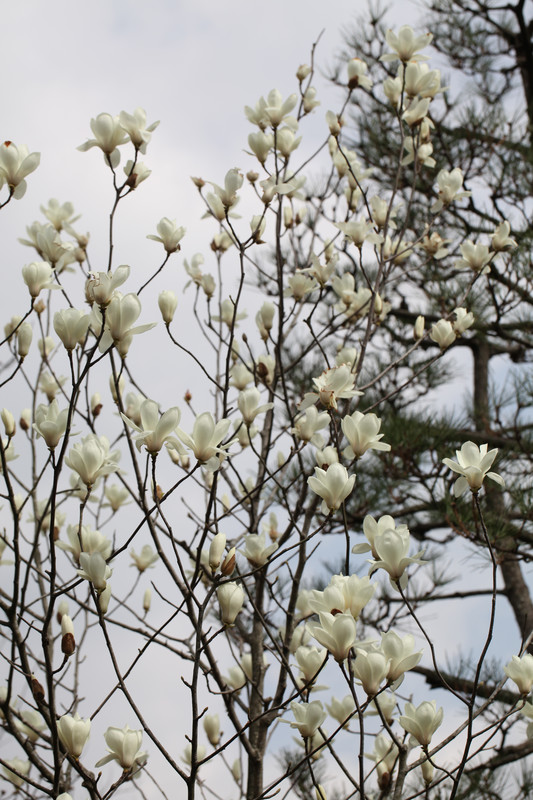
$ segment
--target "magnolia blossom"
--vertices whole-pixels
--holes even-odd
[[[220,585],[217,590],[217,596],[219,601],[221,614],[221,619],[224,624],[229,626],[233,625],[237,616],[243,607],[245,596],[244,592],[240,585],[234,582],[227,582]]]
[[[457,498],[470,488],[471,492],[476,494],[482,486],[485,477],[492,479],[501,486],[506,486],[503,478],[497,473],[488,471],[495,459],[498,452],[497,448],[488,451],[488,443],[479,446],[469,440],[463,444],[461,449],[456,451],[457,462],[447,458],[443,458],[443,463],[461,476],[456,481],[454,485],[454,494]]]
[[[326,649],[320,649],[310,646],[299,646],[295,652],[295,656],[306,683],[312,682],[323,665],[327,657],[327,653]]]
[[[116,269],[114,273],[104,272],[92,273],[87,282],[85,291],[87,300],[90,304],[95,303],[101,307],[109,304],[117,288],[123,284],[129,276],[130,272],[130,267],[126,265],[121,265]]]
[[[297,269],[294,274],[287,279],[288,287],[285,292],[285,296],[292,296],[296,302],[303,300],[306,295],[319,287],[315,279],[303,270]]]
[[[25,783],[24,778],[29,772],[31,764],[29,760],[24,760],[17,757],[11,759],[5,759],[5,764],[2,768],[5,778],[9,781],[16,787],[21,787]]]
[[[441,707],[437,712],[436,701],[424,701],[417,707],[408,701],[405,706],[404,713],[399,719],[400,725],[417,740],[420,745],[427,747],[430,743],[433,735],[442,722],[444,712]]]
[[[353,58],[347,62],[348,86],[351,89],[358,87],[366,89],[370,89],[372,85],[372,81],[371,77],[367,75],[368,71],[368,67],[366,63],[359,58]]]
[[[42,716],[38,711],[31,709],[23,709],[20,713],[22,720],[15,723],[20,733],[32,742],[35,742],[38,738],[45,726],[45,722]]]
[[[362,610],[372,597],[376,587],[370,581],[368,576],[360,577],[354,574],[350,576],[338,575],[332,576],[330,583],[323,591],[311,590],[308,601],[309,609],[316,613],[326,612],[334,614],[341,612],[349,612],[357,620]]]
[[[158,295],[158,304],[163,320],[167,326],[172,322],[178,303],[178,299],[175,293],[170,290],[165,290]]]
[[[347,458],[360,458],[367,450],[372,449],[388,452],[391,448],[390,444],[384,443],[380,441],[384,434],[378,433],[381,426],[381,420],[373,413],[364,414],[358,411],[354,411],[351,415],[343,417],[341,424],[341,428],[350,445],[343,450],[343,455]]]
[[[89,315],[85,314],[80,310],[73,308],[67,308],[55,313],[53,320],[54,329],[67,351],[71,351],[75,349],[76,345],[83,343],[87,333],[90,321]]]
[[[240,392],[238,400],[238,408],[242,415],[244,422],[247,426],[251,425],[257,416],[273,408],[274,404],[270,402],[259,406],[261,396],[260,391],[255,387],[250,387]]]
[[[133,336],[147,331],[154,327],[155,323],[144,324],[136,327],[132,327],[141,313],[141,303],[137,295],[133,293],[123,296],[117,293],[111,299],[107,307],[105,317],[105,331],[99,343],[100,352],[107,350],[113,342],[122,358],[126,355],[131,344]]]
[[[179,243],[186,233],[185,227],[178,227],[175,221],[165,217],[160,220],[156,228],[157,235],[149,234],[146,238],[162,243],[167,253],[174,253],[181,249]]]
[[[150,545],[147,544],[142,547],[140,554],[137,554],[133,548],[130,550],[130,554],[134,562],[130,566],[136,567],[140,573],[144,572],[147,568],[152,567],[159,558],[158,553],[153,550]]]
[[[489,264],[492,258],[492,256],[487,245],[481,244],[474,244],[472,241],[468,240],[459,247],[463,258],[457,260],[454,265],[456,269],[470,269],[480,274],[485,274],[490,272],[490,268]]]
[[[23,197],[26,191],[27,186],[25,177],[32,172],[39,166],[40,160],[40,153],[34,153],[30,154],[26,145],[16,145],[10,141],[5,141],[0,147],[0,187],[7,183],[10,193],[15,199],[19,199]]]
[[[278,547],[278,543],[274,542],[266,546],[265,537],[265,533],[258,534],[249,534],[244,537],[245,549],[240,551],[248,560],[252,567],[263,567],[272,553],[276,551]]]
[[[128,504],[130,496],[129,492],[126,488],[119,484],[109,484],[107,483],[105,487],[104,492],[107,502],[103,503],[103,506],[108,506],[112,509],[113,513],[117,512],[121,506]]]
[[[205,714],[203,721],[203,727],[210,743],[213,747],[217,747],[220,740],[220,720],[218,714]]]
[[[326,409],[337,409],[337,401],[340,399],[350,399],[356,396],[360,396],[362,393],[354,388],[355,376],[346,363],[326,370],[317,378],[312,378],[317,391],[310,393],[306,393],[303,400],[300,404],[299,408],[303,410],[314,404],[318,399]]]
[[[387,677],[389,683],[397,682],[401,677],[403,680],[404,673],[418,664],[423,654],[423,651],[413,652],[415,644],[415,639],[410,633],[402,638],[395,631],[391,630],[382,634],[380,649],[389,660],[389,666]]]
[[[456,338],[456,333],[451,322],[449,320],[441,319],[438,322],[433,324],[430,331],[430,338],[439,345],[442,351],[455,342]]]
[[[245,107],[245,113],[251,123],[258,125],[262,131],[267,127],[277,128],[283,121],[291,127],[295,127],[296,121],[293,117],[289,117],[290,112],[296,105],[298,98],[297,94],[291,94],[284,101],[281,94],[276,88],[269,92],[266,99],[262,96],[257,103],[254,109],[248,106]]]
[[[180,422],[181,414],[179,408],[175,407],[170,408],[160,416],[158,406],[155,401],[147,399],[140,404],[139,414],[140,418],[140,425],[135,424],[126,414],[121,414],[124,422],[138,433],[134,437],[137,449],[140,451],[143,445],[150,454],[155,455],[160,451],[164,444],[168,442],[178,451],[182,449],[178,440],[173,434]]]
[[[90,126],[95,138],[89,140],[76,148],[81,151],[86,151],[93,147],[99,147],[102,151],[108,162],[113,168],[117,167],[120,161],[120,152],[117,148],[128,141],[128,136],[122,125],[118,116],[113,116],[107,113],[101,113],[95,118],[91,119]]]
[[[81,552],[90,554],[98,552],[106,561],[111,554],[112,548],[112,542],[97,530],[91,528],[87,525],[82,525],[80,530],[79,525],[67,525],[68,544],[57,539],[56,544],[58,548],[71,553],[75,561],[78,562]]]
[[[374,743],[374,750],[372,754],[364,754],[370,759],[376,762],[376,770],[378,782],[378,786],[383,789],[389,787],[391,780],[391,774],[398,759],[399,752],[396,744],[384,733],[379,733],[376,737]]]
[[[147,118],[145,110],[138,106],[131,114],[121,110],[119,116],[119,121],[121,126],[128,134],[135,148],[145,155],[147,145],[150,141],[152,132],[158,127],[159,121],[147,125]]]
[[[526,653],[520,657],[513,655],[511,660],[508,664],[504,666],[504,673],[515,683],[521,694],[529,694],[533,685],[533,655]]]
[[[226,544],[226,536],[222,533],[217,533],[211,542],[209,549],[209,567],[213,573],[217,570],[221,563]]]
[[[376,245],[383,242],[383,236],[374,231],[374,227],[372,222],[366,222],[362,220],[355,220],[350,222],[338,223],[334,225],[345,234],[346,238],[351,240],[356,247],[361,248],[365,241]]]
[[[109,753],[95,764],[97,768],[112,761],[116,761],[125,771],[137,765],[141,766],[145,763],[147,754],[144,752],[139,752],[142,742],[142,730],[133,730],[127,725],[123,729],[116,727],[108,727],[104,735],[105,740],[108,748]]]
[[[319,612],[319,623],[310,623],[308,626],[311,635],[331,653],[337,661],[342,662],[348,657],[349,653],[355,642],[356,636],[356,623],[351,613],[346,612],[334,615],[326,612]]]
[[[116,472],[119,468],[116,462],[120,454],[116,451],[109,452],[109,442],[105,436],[98,437],[94,434],[89,434],[73,446],[65,459],[65,463],[78,474],[87,487],[92,487],[98,478]]]
[[[474,324],[475,318],[473,312],[468,312],[466,308],[460,307],[454,308],[455,319],[452,324],[454,330],[457,335],[461,335]]]
[[[300,703],[292,701],[290,706],[295,718],[295,722],[290,722],[290,726],[297,729],[303,738],[308,738],[313,736],[325,720],[327,715],[320,701],[313,701],[309,703]]]
[[[497,226],[491,238],[492,249],[497,252],[505,251],[516,248],[518,246],[516,241],[510,237],[511,228],[509,221],[504,221]]]
[[[347,727],[350,718],[354,713],[356,708],[355,701],[351,694],[345,696],[342,701],[333,697],[330,704],[326,706],[329,715],[334,718],[337,722],[345,727]]]
[[[209,470],[217,470],[220,464],[219,458],[224,455],[225,450],[230,446],[232,442],[221,445],[222,441],[227,434],[232,420],[224,418],[215,423],[212,416],[208,411],[196,416],[191,436],[179,428],[175,431],[180,440],[191,449],[199,462],[206,465]]]
[[[389,574],[391,585],[395,588],[399,585],[403,590],[407,584],[407,575],[405,571],[409,565],[415,563],[420,565],[426,563],[420,559],[423,551],[419,551],[412,557],[408,556],[410,545],[410,535],[406,525],[401,527],[404,529],[388,529],[377,533],[374,539],[373,548],[377,552],[378,559],[371,562],[370,575],[379,568],[384,569]]]
[[[61,716],[57,723],[57,729],[60,740],[66,751],[74,758],[79,758],[88,739],[90,734],[91,723],[90,719],[82,720],[77,712],[73,716],[68,714]]]
[[[23,279],[28,288],[32,298],[36,298],[43,289],[56,289],[60,287],[54,283],[53,276],[54,272],[52,266],[46,261],[28,263],[22,267],[22,273]]]
[[[429,45],[433,38],[433,34],[429,33],[417,36],[411,27],[407,25],[403,25],[398,32],[398,35],[389,29],[386,34],[386,39],[387,43],[395,52],[383,55],[380,60],[385,61],[393,61],[399,58],[403,62],[427,60],[427,56],[420,55],[419,51],[423,49]]]
[[[353,675],[360,681],[365,692],[370,696],[377,694],[380,688],[381,684],[387,676],[389,668],[389,660],[381,651],[367,651],[363,649],[357,648],[357,653],[353,667]]]
[[[472,192],[464,191],[460,191],[463,184],[463,175],[461,169],[457,167],[450,171],[441,170],[437,176],[438,192],[438,200],[432,205],[431,209],[432,213],[436,213],[454,200],[470,196]]]
[[[100,594],[105,591],[107,584],[107,580],[111,577],[113,570],[107,564],[100,552],[89,553],[81,552],[79,558],[81,569],[77,570],[78,575],[92,583],[96,591]]]
[[[324,514],[337,510],[353,489],[356,477],[355,475],[349,476],[346,468],[342,465],[338,463],[334,463],[325,470],[315,466],[315,475],[308,478],[307,482],[310,488],[323,499],[321,510]]]
[[[323,437],[317,432],[329,426],[330,420],[330,416],[327,411],[319,412],[316,406],[312,405],[306,409],[304,413],[297,418],[295,422],[295,426],[290,430],[296,437],[305,442],[310,442],[318,447],[322,447],[324,443]]]

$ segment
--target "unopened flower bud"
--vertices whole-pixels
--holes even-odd
[[[311,72],[311,68],[308,64],[303,64],[298,67],[296,74],[297,79],[301,83],[308,77]]]
[[[101,613],[104,614],[107,612],[109,603],[111,598],[111,584],[108,582],[106,582],[106,586],[104,590],[99,594],[98,598],[98,602]]]
[[[101,397],[99,393],[94,393],[91,398],[91,413],[95,419],[100,413],[102,406]]]
[[[178,301],[177,297],[173,291],[165,290],[159,294],[158,301],[159,308],[165,323],[168,327],[172,321],[177,307]]]
[[[252,184],[253,184],[259,179],[259,175],[256,171],[251,170],[246,173],[246,177],[248,181]]]
[[[37,703],[43,703],[45,696],[44,689],[42,685],[34,675],[32,675],[31,680],[31,688],[33,696]]]
[[[427,785],[431,783],[433,779],[435,770],[432,763],[427,759],[421,764],[422,775],[424,780]]]
[[[61,620],[61,628],[62,634],[61,649],[62,653],[69,657],[75,652],[76,647],[73,624],[71,619],[67,614],[63,614]]]
[[[220,740],[220,723],[218,714],[210,715],[209,714],[204,717],[203,727],[209,741],[213,747],[217,747]]]
[[[147,588],[144,593],[143,600],[143,609],[146,614],[150,610],[151,604],[151,589]]]
[[[31,427],[31,409],[24,409],[22,410],[19,422],[20,428],[24,431],[28,431]]]
[[[413,335],[414,335],[415,340],[419,340],[424,337],[425,319],[423,315],[419,315],[415,322]]]
[[[214,574],[220,565],[222,557],[226,544],[226,537],[224,533],[219,533],[214,536],[209,549],[209,567]]]
[[[235,553],[235,547],[232,547],[229,551],[221,565],[221,574],[225,577],[231,576],[235,569],[235,564],[236,560]]]
[[[61,624],[63,616],[68,614],[69,610],[69,606],[67,600],[61,600],[57,607],[56,618],[58,623]]]
[[[23,359],[28,355],[32,340],[33,333],[30,323],[22,323],[18,329],[17,333],[18,353],[21,359]]]
[[[316,793],[316,800],[327,800],[327,796],[324,787],[320,784],[318,784],[318,786],[315,791]]]
[[[240,760],[236,759],[233,764],[231,768],[231,772],[234,779],[238,784],[241,780],[242,774]]]
[[[205,182],[202,178],[198,177],[191,176],[191,179],[196,187],[199,189],[203,188],[205,184]]]
[[[117,389],[115,384],[115,380],[113,375],[111,375],[109,381],[110,388],[112,397],[115,403],[119,402],[118,401],[117,394]],[[118,382],[118,393],[122,396],[125,386],[125,379],[123,375],[121,375]]]
[[[226,625],[233,625],[237,616],[241,610],[244,603],[245,596],[242,587],[233,582],[227,582],[219,586],[217,590],[217,595],[219,602],[222,622]]]
[[[7,408],[3,408],[1,412],[1,418],[4,425],[5,432],[8,437],[11,437],[15,434],[16,428],[15,420],[13,415]]]
[[[45,311],[46,307],[45,302],[41,299],[34,302],[33,307],[34,311],[39,315],[43,313]]]

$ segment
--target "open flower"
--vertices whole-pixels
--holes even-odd
[[[120,455],[115,451],[109,452],[109,442],[105,436],[98,437],[94,434],[88,434],[82,441],[75,444],[65,459],[65,463],[78,474],[81,479],[88,487],[92,487],[98,478],[115,472],[119,469],[116,460]]]
[[[112,576],[112,570],[107,564],[100,552],[96,552],[92,554],[81,552],[79,559],[81,569],[77,570],[78,575],[92,583],[96,592],[100,594],[105,591],[107,584],[107,580]]]
[[[526,695],[530,692],[533,685],[533,655],[526,653],[520,657],[513,655],[511,660],[504,668],[504,672],[514,682],[521,693]]]
[[[149,234],[146,238],[162,243],[167,253],[174,253],[181,249],[179,243],[186,233],[185,227],[178,227],[175,220],[164,217],[159,222],[156,229],[158,235]]]
[[[252,567],[259,567],[264,566],[270,556],[278,547],[277,541],[266,546],[265,537],[265,532],[258,534],[250,534],[246,535],[244,540],[245,544],[245,549],[240,551],[248,560]]]
[[[398,32],[398,35],[389,29],[386,34],[386,40],[388,44],[394,52],[382,55],[380,61],[393,61],[399,59],[405,63],[411,61],[427,60],[428,57],[420,55],[419,51],[429,45],[433,39],[433,35],[429,33],[417,36],[413,30],[409,25],[403,25]]]
[[[338,662],[344,661],[348,656],[356,638],[356,623],[351,613],[345,612],[346,613],[333,614],[325,612],[319,612],[319,623],[309,623],[308,628],[312,636],[330,652]]]
[[[222,445],[220,444],[226,435],[231,425],[231,420],[225,418],[215,422],[210,412],[204,412],[196,417],[191,436],[179,428],[175,431],[180,440],[191,449],[199,462],[206,465],[211,470],[216,470],[220,464],[218,456],[224,455],[225,449],[229,447],[232,442]]]
[[[142,547],[141,551],[138,555],[133,548],[130,550],[130,554],[134,562],[130,566],[136,567],[141,574],[143,572],[148,568],[152,567],[159,558],[158,553],[153,550],[150,545],[147,544]]]
[[[145,763],[147,754],[144,752],[139,752],[142,741],[142,730],[133,730],[127,725],[123,729],[116,727],[109,727],[104,735],[109,753],[97,762],[95,766],[99,767],[111,761],[115,761],[125,770],[129,769],[137,765],[141,765]]]
[[[22,198],[25,193],[27,186],[25,177],[32,172],[39,166],[40,160],[40,153],[34,153],[30,154],[26,145],[16,145],[10,141],[5,141],[0,147],[0,187],[6,183],[12,196],[16,199]]]
[[[384,451],[390,451],[391,447],[389,444],[381,442],[384,434],[380,434],[381,420],[373,413],[364,414],[359,411],[355,411],[350,415],[345,416],[342,420],[341,425],[342,430],[350,445],[343,450],[343,455],[347,458],[360,458],[368,449],[372,449]]]
[[[181,416],[180,408],[174,407],[170,408],[160,416],[157,403],[152,400],[146,399],[141,403],[139,412],[140,420],[140,425],[135,424],[127,415],[121,414],[124,422],[138,433],[134,437],[139,452],[144,444],[149,453],[153,455],[159,452],[166,442],[170,442],[175,449],[180,450],[179,440],[172,435],[179,424]]]
[[[311,489],[323,499],[321,509],[324,514],[338,509],[344,500],[348,497],[352,490],[356,479],[355,475],[349,476],[345,467],[338,463],[333,463],[325,470],[315,466],[315,475],[308,478],[308,484]]]
[[[107,113],[101,113],[95,118],[91,119],[90,126],[95,138],[90,139],[78,147],[77,149],[81,151],[86,151],[93,147],[97,147],[101,149],[104,155],[113,168],[117,167],[120,161],[120,152],[117,147],[126,143],[129,138],[118,116],[113,116]]]
[[[437,712],[436,701],[424,701],[416,708],[410,701],[405,704],[404,715],[399,718],[400,725],[417,740],[420,745],[427,747],[430,743],[433,735],[442,722],[443,716],[443,710],[441,707]]]
[[[316,388],[316,392],[306,393],[303,400],[299,405],[300,410],[304,410],[319,400],[326,409],[337,409],[337,401],[340,399],[350,399],[363,393],[354,388],[355,376],[347,364],[343,364],[326,370],[317,378],[312,378]]]
[[[35,420],[33,427],[37,434],[43,438],[50,449],[54,449],[58,444],[66,429],[68,418],[68,409],[66,408],[60,411],[57,401],[54,398],[49,405],[40,404],[37,408],[35,414]]]
[[[412,557],[408,556],[410,545],[410,534],[406,525],[396,529],[388,529],[377,533],[374,539],[373,547],[378,555],[378,559],[371,562],[370,575],[379,568],[384,569],[389,574],[391,585],[396,588],[398,584],[403,590],[407,583],[407,575],[405,571],[410,564],[425,564],[420,558],[424,551],[419,551]]]
[[[290,722],[290,727],[297,728],[303,738],[309,738],[313,736],[325,720],[327,715],[320,701],[313,701],[309,703],[298,703],[294,701],[289,704],[295,718],[295,722]]]
[[[498,451],[497,447],[488,452],[488,443],[479,446],[469,441],[463,444],[461,449],[456,451],[457,462],[447,458],[443,458],[443,463],[461,476],[457,480],[454,485],[454,494],[457,498],[470,488],[471,492],[476,494],[482,486],[485,477],[492,479],[501,486],[505,486],[503,478],[497,473],[488,471],[496,457]]]
[[[57,725],[57,729],[60,740],[63,746],[68,753],[75,758],[79,758],[88,739],[90,734],[91,723],[90,719],[82,720],[77,712],[72,716],[67,714],[59,718]]]

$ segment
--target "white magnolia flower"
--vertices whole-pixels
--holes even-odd
[[[176,432],[180,440],[191,449],[199,462],[207,465],[208,469],[217,469],[220,464],[219,457],[225,456],[225,450],[230,446],[232,442],[221,445],[222,441],[226,436],[231,425],[231,419],[220,419],[216,424],[210,412],[204,412],[196,417],[191,435],[178,428]]]
[[[99,306],[107,306],[110,302],[117,288],[123,284],[129,276],[130,272],[130,267],[126,265],[121,265],[116,269],[114,273],[106,272],[100,272],[91,274],[87,282],[85,291],[88,303],[95,303]]]
[[[326,369],[318,378],[313,378],[313,382],[317,391],[310,393],[306,393],[303,400],[300,404],[299,409],[303,410],[314,404],[318,399],[326,409],[337,409],[337,401],[341,399],[350,399],[356,396],[360,396],[362,392],[358,390],[354,389],[355,376],[347,364]]]
[[[321,509],[324,514],[337,510],[349,495],[353,489],[356,477],[355,475],[348,476],[348,472],[344,466],[338,463],[334,463],[325,470],[315,466],[315,475],[308,478],[307,482],[311,489],[323,499]]]
[[[43,289],[57,289],[60,287],[53,280],[54,271],[50,263],[45,260],[40,262],[33,262],[25,265],[22,269],[23,280],[28,287],[31,297],[36,298]]]
[[[123,729],[116,727],[109,727],[104,735],[109,753],[95,764],[97,768],[111,761],[116,761],[125,771],[137,765],[143,765],[146,761],[147,754],[139,751],[142,743],[142,730],[133,730],[127,725]]]
[[[267,545],[265,539],[265,532],[258,534],[249,534],[244,537],[245,549],[238,552],[246,557],[252,567],[261,567],[265,565],[270,555],[278,549],[277,541]]]
[[[81,552],[79,558],[81,569],[77,570],[78,575],[92,583],[96,592],[100,594],[105,591],[107,584],[107,580],[111,577],[113,570],[107,564],[100,552],[95,552],[91,554],[87,553]]]
[[[157,226],[157,235],[149,234],[146,238],[162,243],[167,253],[174,253],[181,249],[179,243],[186,233],[185,227],[178,227],[175,221],[165,217],[160,220]]]
[[[409,733],[411,733],[420,745],[427,747],[430,743],[433,735],[442,722],[444,712],[441,707],[437,712],[436,701],[423,701],[417,708],[411,703],[407,702],[404,711],[404,715],[399,718],[400,725]]]
[[[131,420],[129,414],[121,414],[124,422],[138,433],[134,437],[139,452],[144,444],[148,453],[153,455],[159,452],[166,442],[170,443],[178,452],[181,448],[178,439],[173,434],[180,422],[181,413],[178,407],[172,407],[160,416],[157,402],[146,398],[140,405],[139,412],[140,421],[138,426]]]
[[[497,448],[488,451],[488,443],[479,446],[469,441],[463,444],[460,450],[456,451],[457,462],[445,457],[442,462],[460,476],[454,484],[454,495],[457,497],[463,494],[469,488],[475,495],[482,486],[485,476],[493,480],[501,486],[505,486],[503,478],[497,473],[488,471],[495,459],[498,452]]]
[[[90,321],[90,316],[75,308],[66,308],[54,314],[53,323],[54,329],[67,351],[73,351],[78,344],[83,344],[86,337]]]
[[[327,715],[320,701],[313,701],[309,703],[300,703],[292,701],[290,706],[295,718],[295,722],[290,722],[290,726],[297,729],[303,738],[309,738],[313,736],[325,720]]]
[[[68,525],[67,528],[68,543],[57,540],[55,545],[65,551],[71,553],[75,561],[78,562],[81,552],[90,554],[99,552],[106,561],[111,554],[112,548],[112,542],[97,530],[91,528],[87,525],[82,525],[80,530],[79,525]]]
[[[241,586],[234,582],[225,582],[218,587],[217,592],[217,596],[220,605],[221,619],[224,624],[230,626],[234,624],[236,618],[242,609],[244,603],[245,595]]]
[[[0,188],[6,183],[11,195],[16,199],[22,198],[25,193],[27,186],[25,177],[32,172],[39,166],[40,160],[40,153],[34,153],[30,154],[26,145],[16,145],[10,141],[5,141],[0,147]]]
[[[394,52],[381,56],[381,61],[392,61],[399,59],[403,62],[427,60],[427,56],[420,55],[419,51],[423,49],[431,43],[433,35],[429,33],[417,36],[413,30],[409,25],[403,25],[398,32],[398,35],[389,29],[386,34],[386,40],[388,44]]]
[[[331,653],[338,662],[344,661],[348,656],[355,642],[356,636],[356,622],[351,613],[346,612],[337,614],[333,614],[325,612],[319,612],[319,623],[309,623],[308,628],[312,636]]]
[[[504,668],[505,673],[516,685],[522,694],[529,694],[533,685],[533,655],[526,653],[520,657],[513,655],[511,660]]]
[[[150,141],[152,132],[158,127],[159,121],[147,125],[147,119],[145,110],[139,107],[134,110],[133,115],[123,111],[120,112],[119,117],[120,126],[127,132],[131,141],[136,149],[145,154],[147,145]]]
[[[433,324],[430,331],[430,338],[438,344],[442,351],[455,342],[456,336],[452,323],[449,320],[441,319],[438,322]]]
[[[141,574],[143,572],[148,568],[152,567],[159,558],[158,553],[154,551],[150,545],[146,544],[141,549],[141,551],[138,555],[133,548],[130,550],[130,554],[134,562],[130,566],[136,567]]]
[[[118,451],[109,452],[109,442],[105,436],[98,437],[94,434],[89,434],[73,446],[65,459],[65,463],[78,474],[82,481],[90,488],[98,478],[116,472],[119,468],[116,462],[119,457]]]
[[[80,757],[84,747],[90,735],[91,723],[90,719],[82,720],[77,712],[73,716],[68,714],[61,716],[57,724],[57,729],[60,740],[63,746],[68,753],[76,759]]]
[[[456,269],[470,269],[480,274],[486,274],[490,272],[490,268],[489,264],[491,260],[492,256],[487,245],[481,244],[475,244],[471,241],[467,239],[460,247],[462,258],[458,259],[454,265]]]
[[[90,139],[78,147],[77,149],[81,151],[86,151],[93,147],[97,147],[101,149],[104,155],[113,168],[117,167],[120,161],[120,152],[117,148],[126,143],[129,137],[122,125],[119,117],[111,115],[107,113],[101,113],[95,118],[91,119],[90,126],[95,138]]]
[[[350,445],[343,450],[343,455],[347,458],[360,458],[367,450],[372,449],[388,452],[392,447],[388,444],[380,441],[384,434],[380,434],[381,420],[373,413],[364,414],[359,411],[355,411],[350,415],[345,416],[341,422],[341,428]]]

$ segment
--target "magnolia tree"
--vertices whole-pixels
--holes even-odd
[[[441,91],[439,72],[426,64],[430,34],[417,35],[406,26],[388,34],[384,63],[398,71],[380,87],[399,141],[395,187],[380,192],[378,179],[346,144],[344,109],[372,84],[364,60],[349,60],[342,107],[326,114],[323,145],[316,154],[320,189],[306,190],[312,159],[300,156],[300,126],[318,105],[311,66],[299,66],[294,93],[285,98],[275,89],[245,112],[253,128],[248,139],[249,172],[229,169],[222,185],[194,178],[212,228],[208,256],[188,253],[170,290],[166,268],[186,245],[185,228],[164,217],[153,234],[155,267],[149,279],[120,264],[113,226],[125,200],[151,173],[141,161],[158,123],[148,125],[144,110],[92,119],[92,137],[79,150],[100,149],[113,188],[107,269],[90,266],[89,236],[76,231],[73,206],[51,200],[24,240],[38,255],[21,269],[30,300],[5,326],[3,437],[0,447],[2,494],[0,707],[4,790],[7,796],[98,799],[125,796],[204,798],[398,798],[463,796],[496,744],[526,739],[523,715],[532,719],[533,658],[524,639],[511,658],[502,658],[488,685],[485,670],[495,629],[498,549],[484,515],[487,501],[506,492],[494,447],[471,440],[445,450],[433,468],[431,493],[462,508],[486,554],[486,615],[477,619],[472,679],[460,685],[447,673],[441,629],[423,608],[441,588],[442,551],[412,542],[408,519],[394,509],[426,493],[420,462],[402,476],[405,495],[397,495],[400,454],[386,439],[391,398],[417,402],[416,376],[441,370],[455,344],[475,323],[468,299],[483,281],[490,286],[492,263],[503,273],[516,247],[507,220],[473,243],[442,242],[440,216],[469,202],[459,167],[433,173],[431,104]],[[461,286],[461,303],[427,308],[427,298],[412,290],[410,306],[419,305],[411,335],[389,347],[386,321],[411,290],[409,264],[414,255],[456,269]],[[7,141],[0,148],[3,206],[22,197],[40,156]],[[196,383],[193,392],[175,398],[143,376],[147,351]],[[420,173],[431,183],[427,219],[410,238],[410,203],[398,214],[398,194],[409,174],[414,207]],[[369,487],[378,474],[390,501],[373,507]],[[155,310],[144,299],[155,286],[165,333],[153,331]],[[177,320],[176,282],[195,298]],[[353,507],[368,509],[361,528],[349,525]],[[414,671],[431,673],[439,701]],[[250,212],[248,221],[234,213],[239,200]]]

